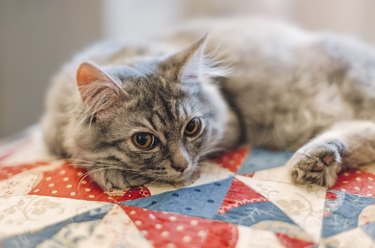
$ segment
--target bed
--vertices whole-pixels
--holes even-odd
[[[271,151],[243,146],[235,150],[226,152],[214,159],[202,165],[200,178],[192,185],[180,188],[150,184],[129,189],[124,191],[104,192],[86,176],[86,171],[62,160],[57,160],[46,153],[42,141],[39,127],[34,127],[18,137],[0,143],[0,247],[175,247],[312,247],[322,245],[322,247],[375,247],[375,165],[364,166],[358,170],[342,172],[335,186],[331,188],[296,186],[291,183],[284,165],[292,153],[280,151]]]

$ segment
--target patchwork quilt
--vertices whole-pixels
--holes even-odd
[[[181,188],[169,186],[146,185],[116,192],[103,192],[87,175],[85,170],[63,161],[52,158],[45,152],[38,128],[33,128],[17,139],[0,143],[0,247],[185,247],[212,247],[216,248],[241,247],[375,247],[375,165],[365,166],[359,169],[342,173],[336,185],[331,188],[295,186],[290,181],[285,164],[292,153],[258,149],[245,146],[225,153],[201,167],[202,175],[194,184]]]

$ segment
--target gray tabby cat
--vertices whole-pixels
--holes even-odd
[[[291,177],[297,184],[316,184],[329,187],[335,183],[338,171],[375,161],[375,53],[369,47],[347,38],[332,35],[308,33],[282,23],[256,19],[193,23],[151,43],[104,44],[91,48],[77,57],[58,74],[48,95],[46,112],[43,120],[44,136],[50,150],[55,154],[68,158],[89,169],[91,178],[105,190],[121,189],[155,181],[181,185],[193,182],[199,175],[199,162],[217,149],[230,149],[243,143],[297,151],[288,163],[291,168]],[[199,39],[205,31],[209,31],[209,38]]]

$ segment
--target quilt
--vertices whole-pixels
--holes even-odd
[[[65,161],[56,159],[47,154],[42,142],[39,127],[34,127],[16,139],[10,140],[0,143],[0,247],[168,247],[228,248],[241,247],[375,247],[375,165],[368,165],[355,170],[343,172],[335,186],[329,189],[316,186],[310,187],[293,185],[290,180],[287,169],[283,166],[292,154],[284,151],[273,151],[243,146],[235,150],[226,152],[201,166],[201,176],[194,184],[180,188],[150,184],[114,192],[103,192],[95,183],[91,182],[85,170]]]

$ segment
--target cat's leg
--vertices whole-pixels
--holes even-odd
[[[349,121],[336,124],[326,131],[321,134],[299,149],[287,163],[291,168],[291,176],[293,181],[298,184],[315,184],[323,186],[330,187],[334,185],[336,181],[338,172],[350,168],[354,168],[364,164],[375,162],[375,122],[367,121]]]

